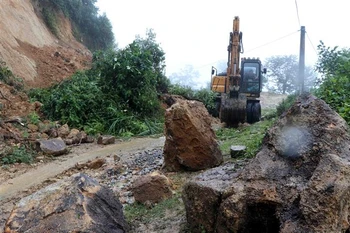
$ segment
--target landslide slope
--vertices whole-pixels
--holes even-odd
[[[1,0],[0,5],[0,61],[4,62],[15,75],[23,79],[25,84],[29,87],[47,87],[64,79],[72,74],[77,70],[88,68],[91,62],[91,53],[84,45],[80,43],[73,37],[71,23],[63,14],[58,14],[58,24],[59,38],[53,35],[46,26],[42,18],[42,10],[36,1],[28,0]]]

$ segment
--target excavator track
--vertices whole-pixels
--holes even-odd
[[[228,127],[229,126],[235,126],[239,124],[239,123],[243,123],[245,122],[246,114],[246,101],[241,99],[230,98],[224,99],[221,104],[221,113],[220,117],[221,121],[226,123]]]

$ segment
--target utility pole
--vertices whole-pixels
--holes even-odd
[[[299,94],[301,94],[305,91],[304,88],[305,67],[305,26],[301,26],[300,43],[299,63],[299,86],[300,84]]]

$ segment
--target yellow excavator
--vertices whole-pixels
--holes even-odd
[[[262,87],[262,74],[266,73],[266,69],[262,69],[261,61],[257,58],[244,58],[240,59],[240,54],[243,53],[242,34],[239,29],[239,17],[235,16],[233,22],[233,31],[230,32],[228,49],[228,59],[226,72],[217,74],[217,69],[212,66],[211,90],[218,93],[217,102],[217,108],[221,121],[226,123],[227,126],[234,126],[243,122],[254,123],[260,121],[261,117],[261,107],[259,99]]]

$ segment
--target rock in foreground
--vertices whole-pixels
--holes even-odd
[[[215,134],[211,127],[211,118],[202,102],[178,99],[171,107],[166,110],[165,119],[165,131],[166,139],[164,147],[164,168],[169,171],[191,170],[194,171],[210,168],[220,165],[222,163],[223,159]]]
[[[157,203],[172,196],[171,181],[164,175],[158,172],[153,172],[153,173],[146,175],[138,177],[134,182],[132,187],[132,191],[136,201],[145,204],[149,202],[151,204]]]
[[[122,210],[122,206],[111,190],[101,186],[94,180],[83,174],[76,174],[69,178],[53,184],[29,196],[22,199],[14,208],[5,226],[5,233],[22,232],[33,233],[62,232],[86,232],[97,233],[101,232],[118,233],[122,233],[127,232],[128,226],[124,218]]]
[[[347,123],[323,101],[311,95],[300,97],[294,104],[275,124],[265,136],[262,149],[250,163],[239,173],[235,177],[229,169],[221,171],[221,176],[213,177],[202,175],[216,171],[220,168],[212,169],[195,178],[185,186],[183,195],[186,208],[187,222],[192,232],[215,232],[219,233],[230,232],[239,233],[257,232],[280,233],[295,233],[332,232],[336,233],[349,232],[350,188],[350,142]],[[228,182],[223,182],[223,177],[228,177]]]

